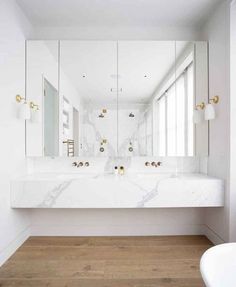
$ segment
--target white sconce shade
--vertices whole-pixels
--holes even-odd
[[[18,118],[22,120],[29,120],[31,116],[30,109],[29,105],[25,102],[19,105]]]
[[[29,105],[31,110],[31,122],[35,123],[39,123],[40,121],[39,107],[40,106],[31,101]]]
[[[38,109],[36,110],[31,110],[31,121],[34,123],[39,123],[40,121],[40,113]]]
[[[200,110],[196,110],[196,108],[193,112],[193,123],[196,124],[197,124],[203,121],[203,112]]]
[[[215,113],[215,109],[213,105],[211,104],[207,104],[205,110],[205,120],[211,120],[215,119],[216,115]]]
[[[220,100],[219,96],[215,95],[217,96],[215,96],[209,100],[209,104],[206,105],[205,114],[205,120],[212,120],[216,118],[216,114],[214,105],[212,104],[218,104],[219,102],[219,98]]]

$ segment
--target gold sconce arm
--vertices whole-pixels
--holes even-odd
[[[198,110],[199,109],[203,110],[205,107],[205,103],[203,102],[199,103],[201,104],[196,105],[196,109]]]
[[[39,105],[38,105],[31,101],[30,104],[30,108],[34,110],[39,110]]]
[[[17,103],[21,103],[22,101],[26,104],[29,104],[30,108],[36,111],[40,110],[39,109],[39,105],[35,104],[33,101],[29,102],[26,101],[26,99],[18,94],[15,98]]]
[[[219,96],[215,95],[217,96],[215,96],[208,101],[211,103],[218,104],[219,102]]]
[[[16,102],[21,103],[22,101],[26,102],[26,99],[23,97],[19,95],[16,95],[15,100],[16,98]]]

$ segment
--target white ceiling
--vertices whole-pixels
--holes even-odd
[[[72,26],[94,27],[95,26],[110,26],[114,27],[121,26],[149,26],[153,27],[162,26],[200,26],[207,18],[209,14],[219,2],[223,2],[225,0],[16,0],[31,22],[36,26],[42,27],[49,26],[53,27]]]

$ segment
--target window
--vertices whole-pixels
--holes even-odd
[[[194,126],[192,121],[194,97],[193,63],[191,63],[176,80],[157,101],[157,135],[158,155],[163,156],[194,156]]]

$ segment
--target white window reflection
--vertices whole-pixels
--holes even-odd
[[[192,121],[194,97],[194,82],[193,63],[191,63],[176,80],[157,101],[157,123],[158,121],[157,130],[157,142],[159,154],[161,156],[194,156],[194,126]]]

